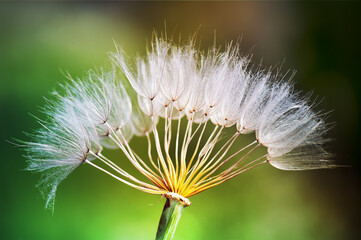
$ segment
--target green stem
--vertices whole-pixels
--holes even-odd
[[[171,240],[173,237],[175,231],[183,210],[185,206],[184,203],[181,202],[175,199],[173,199],[165,198],[167,199],[160,219],[158,228],[156,236],[156,240]]]

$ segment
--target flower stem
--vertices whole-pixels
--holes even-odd
[[[165,198],[167,199],[160,219],[158,228],[156,236],[156,240],[170,240],[172,239],[183,210],[187,205],[175,199],[173,199]]]

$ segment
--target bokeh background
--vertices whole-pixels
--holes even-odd
[[[323,100],[317,107],[332,111],[328,121],[337,123],[328,136],[334,139],[329,148],[340,165],[350,166],[331,170],[300,172],[287,172],[275,169],[270,166],[262,166],[239,176],[231,181],[191,198],[192,206],[185,210],[175,235],[175,239],[341,239],[361,239],[360,163],[358,159],[360,144],[359,126],[360,82],[360,3],[334,3],[196,2],[110,2],[106,3],[84,2],[23,2],[19,3],[1,2],[0,7],[0,124],[1,128],[0,207],[0,239],[154,239],[164,200],[132,189],[88,166],[83,166],[70,175],[59,187],[54,214],[44,208],[44,202],[35,186],[40,176],[24,171],[25,163],[21,150],[8,143],[13,138],[26,139],[24,132],[38,127],[36,121],[28,113],[38,114],[39,107],[44,104],[43,96],[47,96],[65,79],[61,71],[67,71],[74,76],[82,76],[88,68],[109,64],[108,53],[115,50],[113,40],[124,47],[129,55],[144,54],[146,45],[151,38],[153,29],[162,30],[166,22],[168,32],[181,32],[184,38],[198,30],[198,35],[205,47],[211,44],[216,30],[217,43],[222,44],[242,37],[242,51],[246,52],[252,49],[254,62],[262,62],[267,66],[283,62],[283,70],[296,69],[296,88],[306,92],[312,91]],[[142,151],[142,139],[134,139],[132,143],[137,151]]]

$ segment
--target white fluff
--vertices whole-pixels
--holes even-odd
[[[167,57],[169,49],[169,44],[160,39],[156,39],[154,43],[152,43],[152,51],[148,53],[147,57],[145,60],[138,58],[136,67],[137,71],[134,71],[127,63],[123,52],[119,51],[115,54],[112,54],[112,59],[125,75],[133,88],[139,96],[139,105],[144,112],[149,116],[153,116],[159,113],[160,104],[164,104],[165,98],[155,100],[159,94],[162,80],[167,73]]]
[[[139,106],[135,103],[133,106],[132,116],[131,119],[131,123],[134,134],[138,136],[142,136],[146,134],[147,133],[151,133],[153,129],[154,125],[156,125],[158,121],[158,117],[156,115],[153,119],[147,115],[143,113]]]
[[[273,157],[282,155],[297,147],[313,144],[322,144],[322,137],[325,133],[325,125],[322,119],[316,114],[312,110],[308,105],[306,100],[298,100],[294,93],[293,94],[291,85],[283,83],[277,83],[272,86],[272,88],[269,99],[267,103],[264,111],[260,118],[260,125],[256,132],[256,136],[260,143],[267,147],[269,155]]]
[[[158,93],[160,89],[160,84],[163,77],[166,71],[166,58],[169,50],[169,46],[166,42],[161,39],[156,39],[152,44],[152,51],[148,53],[146,60],[140,59],[137,60],[137,71],[135,72],[127,63],[123,52],[119,51],[115,54],[112,54],[112,58],[122,71],[125,75],[134,89],[137,93],[145,98],[154,99]]]
[[[204,90],[208,79],[206,75],[208,72],[207,64],[205,59],[202,56],[199,60],[199,62],[191,75],[192,81],[189,82],[189,87],[187,90],[188,97],[187,95],[188,100],[185,106],[187,115],[190,120],[199,123],[209,119],[205,117],[205,92]],[[182,101],[182,97],[181,99],[178,101]],[[198,69],[199,66],[199,71]]]
[[[247,70],[247,66],[248,62],[247,59],[244,59],[233,56],[234,59],[230,59],[226,61],[223,59],[220,64],[227,66],[223,75],[224,80],[220,82],[224,85],[223,86],[219,85],[218,88],[223,88],[223,96],[219,100],[217,104],[215,104],[213,108],[214,112],[211,116],[211,121],[215,124],[228,127],[236,123],[240,117],[242,113],[241,108],[246,94],[247,86],[250,80],[250,74]],[[227,61],[227,64],[223,63]],[[224,69],[224,66],[220,67]]]
[[[179,172],[184,174],[188,147],[191,140],[198,142],[191,123],[203,123],[209,120],[215,125],[225,127],[233,127],[235,133],[239,132],[244,134],[255,131],[258,142],[267,148],[268,155],[262,157],[275,167],[286,170],[300,170],[333,167],[330,156],[323,148],[327,129],[323,118],[312,110],[306,99],[302,99],[294,92],[292,83],[283,82],[283,76],[260,68],[250,68],[250,59],[239,54],[239,46],[228,45],[225,52],[221,52],[214,47],[205,52],[197,51],[193,40],[181,47],[163,39],[156,38],[145,58],[138,58],[134,66],[130,65],[121,49],[110,56],[124,75],[122,80],[114,71],[89,71],[87,78],[74,80],[64,86],[66,96],[56,93],[59,97],[58,103],[49,105],[45,110],[49,117],[48,121],[42,123],[43,128],[35,133],[33,142],[28,142],[29,162],[28,169],[43,172],[43,176],[39,184],[47,198],[46,207],[53,207],[55,194],[58,184],[85,160],[92,160],[88,152],[99,153],[103,147],[114,148],[120,147],[126,156],[139,171],[149,177],[148,167],[131,148],[128,143],[134,135],[139,136],[147,135],[153,131],[154,142],[156,146],[158,166],[173,163],[168,151],[174,141],[176,148],[183,154],[175,153],[176,158],[183,157],[181,164],[177,163],[184,170]],[[178,135],[175,141],[171,138],[171,119],[179,119],[183,117],[188,120],[187,131],[182,145]],[[165,194],[157,181],[161,178],[151,178],[159,186],[153,187],[136,180],[122,169],[118,169],[113,165],[109,166],[129,180],[139,184],[138,189],[153,193]],[[210,157],[219,136],[218,134],[204,146],[198,146],[202,160]],[[159,132],[155,130],[159,118],[166,118],[165,130],[166,136],[158,136]],[[202,163],[205,168],[210,166],[216,170],[217,166]],[[154,151],[149,147],[148,154],[151,159]],[[239,170],[237,164],[228,171]],[[162,151],[160,139],[163,139],[164,147]],[[163,162],[163,152],[166,157],[167,163]],[[148,145],[153,141],[148,137]],[[214,164],[222,162],[214,159]],[[179,123],[178,133],[182,127]],[[92,154],[97,158],[101,155]],[[224,128],[219,128],[219,134]],[[153,167],[158,168],[153,161]]]
[[[61,102],[55,105],[49,105],[46,109],[48,116],[48,120],[40,123],[43,127],[33,135],[33,142],[27,142],[28,161],[28,165],[27,169],[35,171],[42,172],[42,177],[40,181],[37,185],[46,199],[46,207],[53,209],[56,191],[59,184],[63,180],[75,169],[87,159],[91,160],[93,158],[87,153],[90,151],[97,152],[101,151],[101,147],[99,143],[99,139],[94,127],[90,127],[86,122],[84,125],[84,118],[80,119],[77,115],[72,106],[65,102]]]
[[[331,159],[332,156],[328,153],[319,145],[310,144],[305,146],[298,147],[287,153],[280,156],[273,157],[268,155],[268,162],[273,166],[279,169],[284,170],[307,170],[327,168],[335,167],[334,163]]]
[[[119,139],[124,145],[127,141],[127,143],[131,140],[135,133],[132,125],[131,122],[128,122],[127,124],[120,129],[116,130],[115,133],[116,137],[115,137],[113,132],[112,137],[113,136],[117,139]],[[120,147],[108,136],[111,136],[111,135],[110,131],[107,131],[104,135],[100,135],[100,139],[101,145],[105,148],[113,149],[117,149]]]
[[[214,115],[220,108],[220,102],[224,99],[229,97],[228,93],[230,88],[231,88],[232,82],[236,81],[236,79],[230,79],[229,76],[233,63],[233,58],[237,58],[237,48],[233,49],[230,45],[225,53],[219,53],[213,49],[209,51],[207,56],[205,64],[206,69],[203,74],[206,76],[207,80],[205,88],[205,114],[208,116]]]
[[[268,100],[270,96],[270,85],[271,73],[264,74],[263,72],[257,72],[252,74],[251,78],[248,83],[245,96],[240,111],[240,116],[237,123],[237,129],[242,133],[248,133],[254,131],[259,128],[261,117],[265,109]]]
[[[269,70],[264,70],[260,68],[249,68],[250,59],[240,56],[238,46],[229,45],[223,53],[212,47],[206,54],[194,50],[192,41],[184,46],[174,46],[161,39],[154,40],[152,51],[148,53],[146,60],[139,60],[137,66],[138,72],[137,85],[133,76],[128,79],[138,94],[140,108],[148,115],[152,116],[155,112],[163,118],[172,116],[173,120],[182,116],[185,108],[187,119],[197,122],[211,120],[213,124],[228,127],[236,123],[238,131],[245,134],[256,131],[256,136],[259,142],[268,148],[269,158],[279,157],[298,147],[313,145],[322,145],[326,130],[324,121],[312,111],[306,100],[300,99],[293,91],[293,84],[289,82],[283,83],[284,76]],[[114,60],[122,70],[127,69],[126,65],[122,57],[118,57]],[[150,88],[154,94],[145,94]],[[150,96],[155,98],[150,100]]]
[[[187,45],[186,47],[182,48],[173,46],[170,50],[170,53],[167,57],[165,63],[165,74],[161,80],[161,86],[162,94],[164,94],[162,105],[166,106],[175,101],[175,107],[180,111],[184,111],[188,101],[189,97],[189,92],[190,82],[193,81],[193,73],[197,71],[196,66],[197,58],[196,60],[195,51],[191,45]]]
[[[95,125],[107,129],[103,126],[106,122],[115,130],[120,128],[129,121],[131,114],[131,102],[123,86],[120,81],[116,79],[115,73],[111,72],[105,72],[101,71],[98,73],[90,70],[86,80],[80,80],[76,81],[72,80],[71,84],[66,87],[67,91],[67,95],[66,99],[69,103],[74,105],[74,107],[80,116],[88,116],[93,120]]]

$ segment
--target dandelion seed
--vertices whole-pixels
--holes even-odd
[[[53,105],[49,105],[45,110],[48,115],[48,120],[39,122],[43,127],[34,134],[30,134],[33,138],[33,142],[25,142],[27,145],[28,170],[42,172],[42,178],[37,185],[46,199],[46,207],[53,209],[56,191],[59,184],[64,179],[74,170],[88,159],[90,160],[94,159],[89,152],[99,152],[101,148],[98,135],[95,128],[90,125],[86,126],[75,112],[74,108],[61,100],[61,102]]]
[[[70,83],[63,86],[65,95],[54,93],[59,98],[54,103],[50,102],[44,110],[48,116],[48,120],[40,123],[43,127],[33,135],[33,141],[27,143],[29,170],[39,171],[43,173],[43,177],[39,184],[47,198],[46,207],[53,208],[56,190],[60,182],[81,164],[85,163],[134,188],[147,193],[165,196],[167,201],[162,214],[156,239],[171,239],[184,207],[192,204],[188,198],[225,182],[246,171],[267,163],[277,168],[287,170],[301,170],[334,167],[329,155],[323,148],[327,127],[321,114],[314,112],[306,99],[301,97],[294,91],[291,83],[283,81],[280,75],[269,70],[251,67],[249,58],[240,55],[238,46],[227,45],[225,53],[212,48],[206,53],[195,50],[193,39],[183,46],[156,37],[145,59],[138,58],[133,67],[120,49],[110,57],[119,69],[90,71],[84,79],[70,79]],[[119,166],[116,161],[108,158],[103,154],[103,148],[119,148],[130,163],[145,177],[146,182],[130,174]],[[134,136],[147,138],[147,157],[141,156],[134,151],[130,142]],[[237,150],[233,147],[242,134],[246,134],[254,131],[256,136],[254,141]],[[267,154],[258,155],[256,150],[262,146],[267,147]],[[223,136],[225,128],[230,128],[234,133],[227,137]]]

